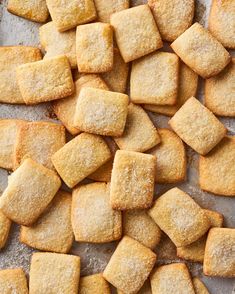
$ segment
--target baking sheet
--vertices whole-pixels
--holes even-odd
[[[225,226],[230,227],[235,227],[235,203],[234,199],[212,195],[201,191],[198,186],[198,174],[197,170],[198,162],[198,156],[193,150],[187,147],[188,165],[188,178],[186,182],[178,185],[176,185],[187,192],[201,205],[205,208],[216,210],[222,213],[225,218]],[[23,19],[8,13],[6,9],[6,0],[0,1],[0,45],[26,45],[39,46],[38,35],[38,29],[40,25]],[[81,256],[82,266],[82,275],[88,275],[94,273],[103,271],[112,253],[116,246],[116,242],[100,245],[76,243],[74,242],[71,253]],[[22,267],[28,274],[31,254],[34,250],[18,242],[19,226],[14,224],[12,227],[10,237],[6,247],[0,253],[0,268],[7,268]],[[0,118],[20,118],[30,120],[42,120],[53,121],[53,117],[50,104],[47,103],[36,106],[19,106],[0,104]],[[235,293],[235,284],[234,279],[229,279],[211,278],[203,276],[202,271],[202,266],[197,263],[190,263],[189,261],[188,265],[193,276],[197,276],[201,278],[211,292],[211,294],[229,294]],[[172,244],[163,239],[164,246],[163,250],[157,248],[158,260],[159,264],[179,261],[175,254]],[[201,24],[206,25],[206,20],[208,16],[210,0],[196,0],[196,13],[195,20],[200,22]],[[156,126],[161,127],[167,127],[168,118],[160,115],[149,113]],[[221,120],[228,129],[230,134],[235,134],[235,119],[221,118]],[[4,190],[7,184],[7,171],[0,169],[0,194]],[[156,195],[159,195],[171,188],[174,185],[158,185],[156,188]],[[203,81],[200,80],[197,98],[203,101]],[[148,2],[141,0],[131,1],[133,6]],[[164,50],[169,50],[169,46],[165,46]]]

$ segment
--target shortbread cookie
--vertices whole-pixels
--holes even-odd
[[[75,83],[75,93],[69,97],[63,98],[65,99],[60,99],[53,102],[53,109],[56,115],[66,128],[72,135],[76,135],[80,133],[79,129],[74,127],[74,116],[76,109],[77,100],[79,96],[81,88],[87,86],[85,87],[99,88],[105,90],[109,90],[108,86],[105,83],[98,75],[92,74],[87,74],[89,75],[84,75],[79,78]]]
[[[193,20],[194,14],[194,0],[186,0],[188,1],[182,0],[148,0],[148,3],[151,9],[163,40],[171,42],[181,35],[187,28],[191,26]]]
[[[56,0],[58,1],[50,0],[46,0],[47,4],[51,17],[57,28],[61,32],[71,29],[79,25],[92,21],[96,18],[96,13],[95,6],[93,0]]]
[[[16,104],[20,104],[25,103],[19,89],[16,77],[16,73],[15,71],[18,66],[25,63],[36,61],[40,60],[42,58],[40,50],[37,48],[25,46],[14,46],[10,47],[0,47],[0,102],[5,103]]]
[[[104,243],[113,241],[121,238],[122,230],[122,225],[121,212],[113,210],[110,204],[110,184],[102,183],[93,183],[85,185],[79,187],[73,191],[72,204],[72,212],[71,216],[73,229],[75,236],[75,240],[81,242],[100,243]]]
[[[148,54],[162,47],[163,45],[161,38],[153,16],[150,9],[147,5],[139,5],[139,6],[128,9],[115,13],[111,15],[111,24],[114,28],[116,40],[117,43],[122,56],[125,62],[129,62],[136,59]]]
[[[101,273],[92,275],[88,276],[82,277],[80,279],[79,285],[79,289],[78,294],[111,294],[111,291],[108,283],[107,282],[103,277]]]
[[[121,11],[129,8],[129,0],[94,0],[98,16],[98,21],[106,23],[108,23],[110,22],[110,18],[113,13]]]
[[[122,136],[114,138],[115,141],[119,148],[132,151],[144,152],[149,149],[160,143],[161,140],[157,130],[153,124],[145,111],[139,106],[131,103],[128,107],[128,111],[126,123],[124,131]]]
[[[114,286],[125,293],[133,294],[137,292],[143,285],[150,273],[154,265],[156,260],[156,256],[151,250],[135,240],[129,237],[125,236],[118,245],[108,264],[103,273],[104,278]]]
[[[144,107],[147,110],[161,114],[169,116],[173,116],[184,103],[191,97],[196,95],[198,82],[198,75],[186,65],[182,62],[180,63],[179,82],[178,89],[177,100],[176,104],[171,106],[169,105],[161,105],[145,104]]]
[[[179,59],[176,54],[172,53],[164,52],[156,52],[141,59],[134,62],[132,66],[130,84],[130,94],[131,100],[135,103],[155,104],[160,105],[172,105],[176,103],[177,99],[178,88],[179,72]]]
[[[150,154],[155,155],[157,159],[157,166],[155,176],[155,181],[162,184],[171,183],[176,183],[182,181],[186,178],[187,165],[186,160],[186,154],[184,145],[180,138],[173,132],[167,129],[159,129],[159,134],[161,138],[160,144],[153,148],[150,152]]]
[[[27,280],[25,275],[22,269],[20,268],[16,268],[14,269],[10,269],[0,270],[0,293],[3,294],[28,294]]]
[[[235,4],[234,0],[218,1],[220,0],[213,0],[212,3],[209,18],[209,30],[216,39],[220,41],[223,45],[223,46],[228,48],[235,49]]]
[[[128,109],[128,96],[124,94],[87,87],[83,87],[80,92],[79,97],[77,101],[76,110],[74,117],[74,126],[78,128],[83,131],[96,134],[108,136],[119,136],[123,133],[126,121]]]
[[[206,215],[205,211],[187,194],[183,191],[177,188],[172,188],[165,193],[156,200],[153,207],[149,210],[149,214],[163,231],[167,234],[177,247],[185,246],[191,244],[197,240],[206,233],[210,226],[210,222]]]
[[[104,139],[99,136],[91,134],[82,133],[69,142],[52,156],[52,161],[57,171],[65,183],[71,188],[72,188],[81,181],[96,170],[105,163],[111,158],[111,153]]]
[[[149,249],[154,249],[156,246],[160,241],[161,235],[161,231],[160,229],[148,214],[146,210],[128,210],[124,212],[123,213],[123,234],[128,236],[138,241],[147,247],[151,248]]]
[[[136,293],[138,294],[152,294],[151,287],[149,279],[144,283],[144,284],[142,288]],[[120,290],[117,289],[117,294],[126,294]]]
[[[42,215],[33,226],[29,227],[22,226],[20,234],[20,242],[25,244],[36,249],[46,251],[51,251],[61,253],[65,253],[69,252],[73,242],[73,234],[71,222],[71,195],[68,193],[63,191],[59,191],[54,198],[48,207]]]
[[[66,142],[65,133],[65,128],[62,126],[54,123],[48,122],[39,121],[37,122],[30,122],[21,126],[17,135],[15,146],[14,157],[14,169],[18,168],[22,162],[25,158],[30,158],[39,163],[50,169],[54,168],[51,160],[51,156],[57,151],[64,146]]]
[[[46,294],[44,293],[56,294],[60,293],[67,294],[77,294],[78,292],[79,281],[80,273],[80,260],[79,256],[51,253],[34,253],[32,257],[30,269],[30,277],[29,286],[30,294]]]
[[[105,164],[100,167],[94,172],[87,177],[95,181],[102,182],[110,182],[111,180],[111,174],[113,166],[113,162],[114,158],[112,158],[105,163]]]
[[[230,277],[235,277],[235,254],[234,256],[235,248],[235,229],[229,228],[212,228],[209,232],[206,244],[205,255],[204,259],[203,270],[204,274],[209,276]]]
[[[233,58],[231,63],[219,74],[216,76],[206,80],[205,83],[205,104],[214,114],[224,116],[228,116],[235,117],[235,93],[234,89],[235,79],[235,58]]]
[[[11,225],[11,221],[0,211],[0,249],[2,249],[5,245],[8,238],[9,233]],[[1,285],[0,287],[1,289]]]
[[[184,263],[174,263],[172,264],[164,265],[157,268],[153,273],[150,278],[151,285],[152,291],[153,293],[166,294],[172,293],[179,294],[195,294],[192,282],[189,271],[187,267]]]
[[[113,30],[111,25],[102,23],[94,23],[90,24],[82,25],[77,27],[76,36],[76,45],[77,63],[79,72],[90,73],[98,73],[110,71],[113,67]]]
[[[126,210],[131,209],[142,209],[150,207],[152,203],[154,190],[154,181],[156,162],[156,157],[152,155],[137,152],[121,150],[118,150],[115,155],[111,179],[111,192],[110,196],[111,204],[114,209]]]
[[[102,77],[111,90],[115,92],[124,93],[126,90],[127,81],[128,77],[129,69],[129,64],[124,62],[124,61],[120,54],[118,49],[114,48],[114,52],[113,67],[111,71],[102,74]]]
[[[76,53],[76,47],[75,49],[76,41],[76,31],[74,30],[70,30],[66,32],[60,33],[57,29],[54,23],[54,22],[51,21],[44,25],[39,28],[39,31],[40,43],[42,47],[46,52],[45,56],[44,57],[45,59],[57,56],[58,55],[66,55],[72,68],[76,68],[77,66]]]
[[[172,48],[181,59],[190,67],[197,73],[204,78],[208,78],[216,75],[229,63],[230,59],[229,52],[225,50],[221,43],[215,38],[204,28],[198,23],[195,23],[175,40],[171,45]]]
[[[199,183],[202,190],[225,196],[235,196],[235,136],[228,136],[223,139],[207,156],[200,156],[199,163]]]
[[[36,62],[24,64],[18,67],[16,71],[17,73],[17,79],[21,94],[26,104],[36,104],[66,97],[74,93],[74,85],[70,65],[67,57],[63,55],[59,56]]]
[[[4,119],[0,120],[0,134],[1,132],[0,141],[0,147],[1,145],[0,152],[0,167],[5,169],[12,170],[14,165],[14,158],[13,158],[17,135],[22,125],[23,125],[27,122],[26,121],[13,119]]]
[[[56,173],[35,162],[30,159],[26,159],[22,164],[9,178],[7,187],[0,198],[0,208],[7,217],[17,223],[28,226],[35,222],[43,212],[51,201],[62,183]]]
[[[7,8],[8,12],[32,21],[38,22],[42,23],[46,21],[49,15],[48,8],[47,10],[46,0],[30,0],[26,1],[14,0],[9,0],[8,3]]]
[[[205,285],[204,284],[201,280],[195,277],[194,279],[193,277],[193,285],[195,293],[196,294],[210,294],[207,289]]]
[[[205,107],[196,99],[196,98],[192,97],[185,102],[185,103],[176,113],[169,122],[170,125],[180,138],[187,144],[197,152],[202,155],[206,155],[209,151],[217,145],[226,134],[226,129],[222,123]]]

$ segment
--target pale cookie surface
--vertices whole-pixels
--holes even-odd
[[[169,122],[170,125],[180,138],[193,149],[200,154],[205,155],[220,142],[226,133],[226,129],[222,123],[214,116],[212,112],[205,107],[196,99],[196,98],[192,97],[185,102],[185,103],[176,113]]]
[[[14,156],[14,151],[16,143],[16,138],[19,131],[22,125],[23,125],[27,122],[26,121],[20,120],[19,120],[4,119],[0,120],[0,134],[1,132],[0,140],[0,147],[1,145],[0,152],[0,167],[6,169],[11,170],[13,169],[14,161],[13,154]]]
[[[184,103],[191,97],[196,95],[198,83],[198,75],[191,69],[185,64],[182,62],[180,63],[179,82],[178,89],[177,100],[176,104],[171,106],[169,105],[161,105],[145,104],[144,107],[147,110],[161,114],[169,116],[173,116]]]
[[[40,60],[42,58],[40,50],[38,48],[23,46],[14,46],[10,47],[0,47],[0,102],[5,103],[16,104],[20,104],[25,103],[19,89],[17,82],[15,69],[20,65],[26,63]]]
[[[82,133],[69,142],[52,156],[52,161],[57,171],[65,183],[71,188],[73,187],[85,178],[96,170],[105,163],[111,158],[111,153],[104,139],[99,136],[91,134]]]
[[[130,81],[130,94],[131,100],[135,103],[155,104],[160,105],[172,105],[176,103],[177,99],[178,88],[179,72],[179,59],[176,54],[172,53],[164,52],[157,52],[136,61],[132,64],[131,76]]]
[[[155,174],[156,160],[155,156],[131,151],[118,150],[115,155],[111,179],[111,193],[110,198],[112,207],[115,209],[125,210],[130,209],[142,209],[150,207],[152,203],[154,190],[154,178]]]
[[[150,278],[151,286],[153,294],[154,293],[167,294],[171,293],[180,294],[195,294],[193,286],[191,279],[190,274],[187,267],[184,263],[172,263],[174,264],[165,265],[161,266],[154,271]]]
[[[95,6],[93,0],[46,0],[47,4],[51,17],[57,28],[61,32],[68,30],[82,24],[92,21],[96,19],[96,13]]]
[[[146,210],[129,210],[123,212],[123,234],[128,236],[138,241],[147,247],[151,248],[149,249],[154,249],[156,246],[160,241],[161,235],[161,231],[160,229],[148,214]]]
[[[111,25],[102,23],[93,23],[91,24],[82,25],[77,27],[76,36],[76,47],[77,63],[79,72],[90,73],[97,73],[106,72],[112,70],[113,66],[113,30]]]
[[[62,183],[56,173],[35,162],[30,159],[26,159],[18,169],[9,177],[7,186],[0,199],[0,207],[3,213],[10,219],[22,225],[30,225],[36,221],[51,201]]]
[[[200,156],[199,163],[199,180],[200,188],[206,191],[214,193],[219,195],[230,196],[235,196],[235,136],[228,136],[223,139],[207,156]]]
[[[177,188],[173,188],[169,190],[155,201],[154,205],[149,211],[150,215],[158,225],[170,238],[174,242],[177,247],[185,246],[190,244],[197,240],[206,233],[210,226],[210,223],[203,209],[187,194],[183,191]]]
[[[76,110],[74,117],[74,126],[78,128],[83,131],[96,134],[108,136],[119,136],[123,133],[126,121],[128,109],[128,96],[125,94],[108,91],[87,87],[83,87],[80,92],[79,97],[77,101]]]
[[[0,249],[1,249],[5,246],[10,230],[11,225],[11,221],[0,211]]]
[[[122,56],[125,62],[129,62],[136,59],[148,54],[162,47],[163,45],[159,32],[152,14],[150,8],[146,5],[139,5],[139,6],[128,9],[112,14],[111,19],[111,25],[114,27],[116,40],[117,43]]]
[[[209,19],[209,29],[212,34],[223,44],[223,46],[228,48],[235,49],[235,4],[234,0],[213,0],[212,2]]]
[[[171,42],[181,35],[187,28],[191,26],[193,20],[194,14],[194,0],[148,0],[148,3],[151,9],[163,40]]]
[[[208,276],[229,277],[235,277],[235,228],[212,228],[209,232],[206,244],[205,255],[204,259],[203,270],[204,274]]]
[[[138,294],[152,294],[151,287],[149,279],[144,283],[144,284],[142,288],[136,293]],[[122,291],[117,289],[117,294],[127,294]]]
[[[39,163],[50,169],[54,168],[51,160],[51,156],[57,151],[64,146],[66,141],[65,134],[65,128],[62,126],[54,123],[48,122],[38,121],[40,122],[29,122],[21,126],[17,134],[14,153],[14,169],[18,168],[22,162],[25,158],[30,158]]]
[[[56,294],[60,293],[67,294],[78,294],[78,289],[80,273],[80,257],[76,256],[62,254],[50,253],[33,253],[32,257],[30,269],[30,277],[29,286],[30,294],[46,294],[44,293]]]
[[[22,269],[18,268],[14,269],[10,269],[0,270],[0,293],[3,294],[28,294],[27,280],[25,275]]]
[[[216,76],[206,80],[205,83],[205,104],[213,113],[217,115],[235,117],[235,91],[234,87],[235,83],[235,58],[233,58],[231,63],[219,74]]]
[[[115,141],[119,148],[127,150],[132,151],[144,152],[149,149],[160,143],[160,137],[157,130],[146,113],[141,106],[136,105],[131,103],[128,107],[128,111],[126,123],[124,131],[122,136],[114,138]]]
[[[102,183],[92,183],[79,187],[73,191],[72,204],[72,212],[71,216],[73,229],[75,236],[75,240],[80,242],[103,243],[110,242],[121,238],[122,230],[122,219],[121,212],[113,210],[110,203],[110,184]]]
[[[157,166],[155,176],[155,181],[162,184],[169,183],[174,183],[182,181],[186,178],[186,171],[187,167],[186,158],[186,154],[184,145],[180,138],[173,132],[167,129],[158,129],[161,140],[160,144],[153,148],[150,152],[151,154],[156,156],[157,160]]]
[[[193,283],[195,294],[210,294],[205,285],[204,284],[201,280],[195,277],[194,279],[193,277]]]
[[[125,236],[118,245],[109,262],[103,273],[104,278],[114,286],[125,293],[133,294],[137,292],[143,285],[150,273],[154,265],[156,260],[156,256],[151,250],[132,238]]]
[[[9,0],[8,3],[7,10],[13,14],[36,22],[45,22],[47,19],[49,15],[48,8],[47,10],[46,0],[27,0],[23,1],[17,0]]]
[[[82,277],[80,279],[79,285],[79,289],[78,294],[111,294],[111,291],[109,285],[103,277],[101,273],[92,275],[88,276]]]
[[[74,93],[74,85],[70,65],[68,60],[66,56],[62,55],[59,56],[43,60],[37,62],[29,63],[19,66],[16,71],[17,73],[17,79],[21,94],[26,104],[36,104],[66,97]]]
[[[75,93],[72,95],[63,99],[60,99],[53,102],[53,109],[56,115],[66,128],[72,135],[76,135],[80,133],[80,130],[74,126],[74,116],[75,114],[77,101],[82,87],[86,87],[99,88],[105,90],[109,90],[108,86],[105,83],[98,75],[92,74],[88,74],[79,78],[75,83]]]
[[[195,23],[175,40],[171,45],[172,48],[181,59],[190,67],[197,73],[204,78],[208,78],[212,76],[216,75],[229,63],[230,59],[229,52],[225,50],[221,43],[215,38],[204,28],[198,23]]]
[[[70,249],[72,245],[73,241],[73,234],[71,222],[71,195],[68,193],[63,191],[59,191],[54,198],[48,207],[33,226],[29,227],[22,226],[20,234],[20,241],[25,244],[31,247],[35,248],[39,250],[56,252],[61,253],[67,253]]]
[[[39,28],[39,33],[40,43],[42,47],[46,52],[44,56],[45,59],[59,55],[66,55],[72,68],[76,68],[77,64],[76,55],[76,42],[76,31],[74,30],[70,30],[66,32],[62,33],[59,32],[56,27],[54,23],[51,21],[44,25]]]

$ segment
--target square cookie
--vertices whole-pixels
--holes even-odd
[[[80,257],[78,256],[69,255],[52,253],[33,253],[31,261],[30,272],[30,277],[29,286],[30,294],[46,294],[44,293],[56,294],[60,293],[67,294],[78,294],[78,289],[80,273]]]
[[[25,274],[21,268],[17,268],[13,269],[10,269],[0,270],[0,293],[3,294],[29,294],[28,290],[27,281]]]
[[[105,269],[103,274],[104,278],[114,286],[125,293],[133,294],[137,292],[142,287],[144,283],[147,279],[156,261],[156,255],[151,250],[132,238],[125,236],[118,245]]]
[[[126,121],[128,109],[128,104],[129,100],[127,95],[124,94],[87,87],[83,87],[80,92],[79,97],[77,101],[76,110],[74,117],[74,126],[78,128],[82,131],[107,136],[119,136],[123,133]]]
[[[97,274],[92,275],[88,276],[82,277],[80,279],[79,285],[79,289],[78,294],[111,294],[111,291],[109,285],[105,279],[103,278],[102,273]]]
[[[130,93],[131,101],[135,103],[155,104],[160,105],[172,105],[176,103],[177,99],[178,90],[179,70],[179,59],[176,54],[172,53],[164,52],[156,52],[141,59],[136,61],[132,65],[131,75],[130,82]]]
[[[57,29],[54,23],[54,22],[51,21],[43,25],[39,28],[39,33],[40,43],[42,47],[46,52],[44,56],[45,59],[59,55],[66,55],[72,68],[76,68],[77,66],[76,53],[76,31],[74,30],[70,30],[66,32],[60,33]]]
[[[115,155],[111,179],[111,189],[110,198],[111,204],[114,209],[124,210],[133,209],[140,209],[149,208],[152,203],[154,191],[154,180],[156,164],[156,159],[153,155],[130,151],[122,150],[118,150]]]
[[[159,144],[150,151],[150,154],[156,156],[157,162],[157,166],[155,176],[155,182],[163,184],[172,183],[176,183],[185,180],[186,176],[187,164],[186,154],[184,145],[180,138],[173,132],[167,129],[158,129],[161,140],[160,144]]]
[[[39,122],[29,122],[21,126],[17,134],[14,152],[14,169],[18,168],[25,158],[30,158],[39,163],[50,169],[54,168],[51,160],[51,156],[57,151],[64,146],[66,142],[65,133],[65,128],[61,125],[49,122],[37,121]]]
[[[137,105],[131,103],[128,107],[128,111],[126,123],[124,131],[122,136],[114,138],[115,141],[119,148],[127,150],[132,151],[144,152],[149,149],[160,143],[161,140],[157,130],[150,119],[147,114],[143,109],[143,108]]]
[[[44,251],[49,251],[61,253],[65,253],[69,252],[73,242],[73,232],[71,222],[71,195],[68,193],[63,191],[59,191],[54,198],[45,211],[33,226],[29,227],[22,226],[20,233],[20,242],[25,244],[36,249]]]
[[[165,193],[156,200],[153,206],[149,211],[149,214],[162,230],[167,234],[177,247],[185,246],[191,244],[197,240],[206,233],[210,226],[211,225],[204,210],[187,194],[183,191],[177,188],[172,188]]]
[[[192,97],[185,102],[185,103],[176,113],[170,120],[169,123],[172,128],[182,140],[198,153],[202,155],[205,155],[219,143],[226,134],[226,129],[222,123],[205,107],[196,99],[197,98]]]
[[[111,158],[111,153],[106,143],[102,137],[92,134],[82,133],[73,139],[69,142],[52,156],[52,161],[57,171],[61,177],[68,187],[72,188],[81,181],[105,163]]]
[[[228,136],[223,139],[207,156],[200,156],[199,163],[199,183],[201,189],[216,194],[226,196],[235,196],[235,136]]]
[[[189,271],[187,267],[184,263],[171,263],[173,264],[164,265],[157,268],[152,274],[150,278],[151,286],[153,294],[154,293],[167,294],[171,293],[180,294],[195,294],[191,278]]]
[[[46,0],[47,4],[52,20],[55,24],[58,30],[58,31],[62,32],[73,28],[79,25],[92,21],[96,19],[96,11],[95,6],[93,0],[56,0],[58,1],[50,0]]]
[[[235,248],[235,229],[231,228],[212,228],[209,232],[206,244],[204,261],[203,268],[203,273],[208,276],[229,277],[235,277],[235,254],[234,256]]]
[[[18,169],[8,177],[8,185],[0,198],[0,208],[5,215],[10,219],[19,224],[25,225],[27,226],[33,224],[43,212],[51,201],[58,190],[60,188],[61,182],[56,173],[35,162],[30,159],[26,159]]]
[[[211,6],[211,8],[209,18],[209,30],[215,38],[223,44],[223,46],[228,48],[235,49],[235,4],[234,0],[218,1],[220,0],[213,0]]]
[[[25,46],[13,46],[9,47],[0,47],[0,103],[20,104],[24,104],[24,100],[20,92],[17,81],[16,77],[16,73],[15,71],[18,66],[25,63],[36,61],[40,60],[42,58],[40,50],[37,48]]]
[[[229,63],[230,59],[229,53],[222,45],[219,41],[211,35],[209,31],[208,31],[198,23],[195,23],[175,40],[171,45],[172,48],[181,59],[190,67],[203,78],[208,78],[216,75]]]
[[[46,22],[47,18],[48,18],[49,14],[47,7],[46,0],[30,0],[26,1],[14,0],[9,0],[8,3],[7,8],[8,12],[24,18],[29,20],[41,23]]]
[[[136,293],[140,294],[152,294],[151,287],[149,279],[144,283],[144,284],[142,288]],[[117,289],[117,294],[126,294],[122,291]]]
[[[136,59],[148,54],[162,47],[163,45],[160,35],[153,16],[150,9],[147,5],[139,5],[139,6],[128,9],[115,13],[111,15],[111,24],[114,28],[116,40],[118,46],[122,56],[125,62],[129,62]]]
[[[0,149],[0,167],[5,169],[12,170],[14,165],[14,160],[13,155],[14,157],[14,151],[16,143],[16,138],[19,131],[22,125],[23,125],[27,122],[26,121],[13,119],[0,119],[0,134],[1,132],[0,140],[0,144],[1,148]]]
[[[231,63],[220,73],[216,76],[206,80],[205,83],[205,103],[206,107],[210,109],[213,113],[217,115],[224,116],[235,117],[235,93],[234,89],[235,79],[235,58],[233,58]]]
[[[128,236],[138,241],[145,246],[148,247],[153,250],[160,241],[161,235],[161,230],[148,214],[146,210],[128,210],[123,212],[123,234]]]
[[[193,277],[193,285],[195,292],[195,294],[210,294],[203,282],[199,279],[195,277],[194,279]]]
[[[194,14],[194,0],[148,0],[148,4],[151,9],[163,40],[170,42],[174,41],[178,37],[187,29],[191,26],[193,20]]]
[[[2,249],[5,245],[9,235],[11,225],[11,221],[0,211],[0,249]]]
[[[109,242],[120,239],[122,234],[122,219],[121,212],[113,210],[110,204],[110,184],[102,183],[92,183],[85,185],[81,186],[73,190],[72,205],[72,212],[71,216],[73,229],[75,236],[75,240],[79,242],[100,243],[104,243]]]

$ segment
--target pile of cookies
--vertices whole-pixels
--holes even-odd
[[[27,1],[9,0],[7,11],[33,21],[46,23],[49,13],[52,20],[41,26],[39,30],[41,49],[24,46],[0,47],[0,103],[32,105],[50,101],[58,122],[0,119],[0,167],[13,172],[9,177],[7,186],[0,198],[0,248],[5,247],[12,221],[20,225],[20,242],[43,252],[33,253],[30,266],[29,294],[106,294],[111,293],[111,285],[117,289],[117,293],[190,294],[210,293],[198,278],[192,278],[184,262],[155,266],[158,258],[155,252],[156,247],[163,246],[161,242],[164,235],[176,248],[178,257],[189,261],[203,263],[203,274],[213,277],[235,277],[235,228],[223,228],[223,215],[218,212],[205,209],[198,205],[192,197],[178,187],[173,187],[154,200],[155,184],[176,184],[186,180],[187,168],[186,144],[199,154],[199,184],[201,189],[222,196],[235,196],[235,137],[226,135],[228,131],[216,116],[235,117],[235,60],[225,48],[235,49],[235,1],[212,0],[208,29],[193,21],[195,5],[194,0],[149,0],[148,4],[131,7],[128,0],[31,0]],[[80,257],[68,254],[75,238],[76,242],[96,243],[119,242],[103,273],[80,278]],[[22,269],[1,269],[0,274],[0,293],[28,294],[27,280]],[[169,129],[155,127],[145,110],[169,116]],[[205,107],[196,97],[199,76],[205,79]],[[171,43],[171,49],[163,50],[163,41]],[[66,131],[72,135],[72,140],[66,140]],[[126,91],[130,72],[130,92]],[[63,182],[69,189],[60,189]]]

